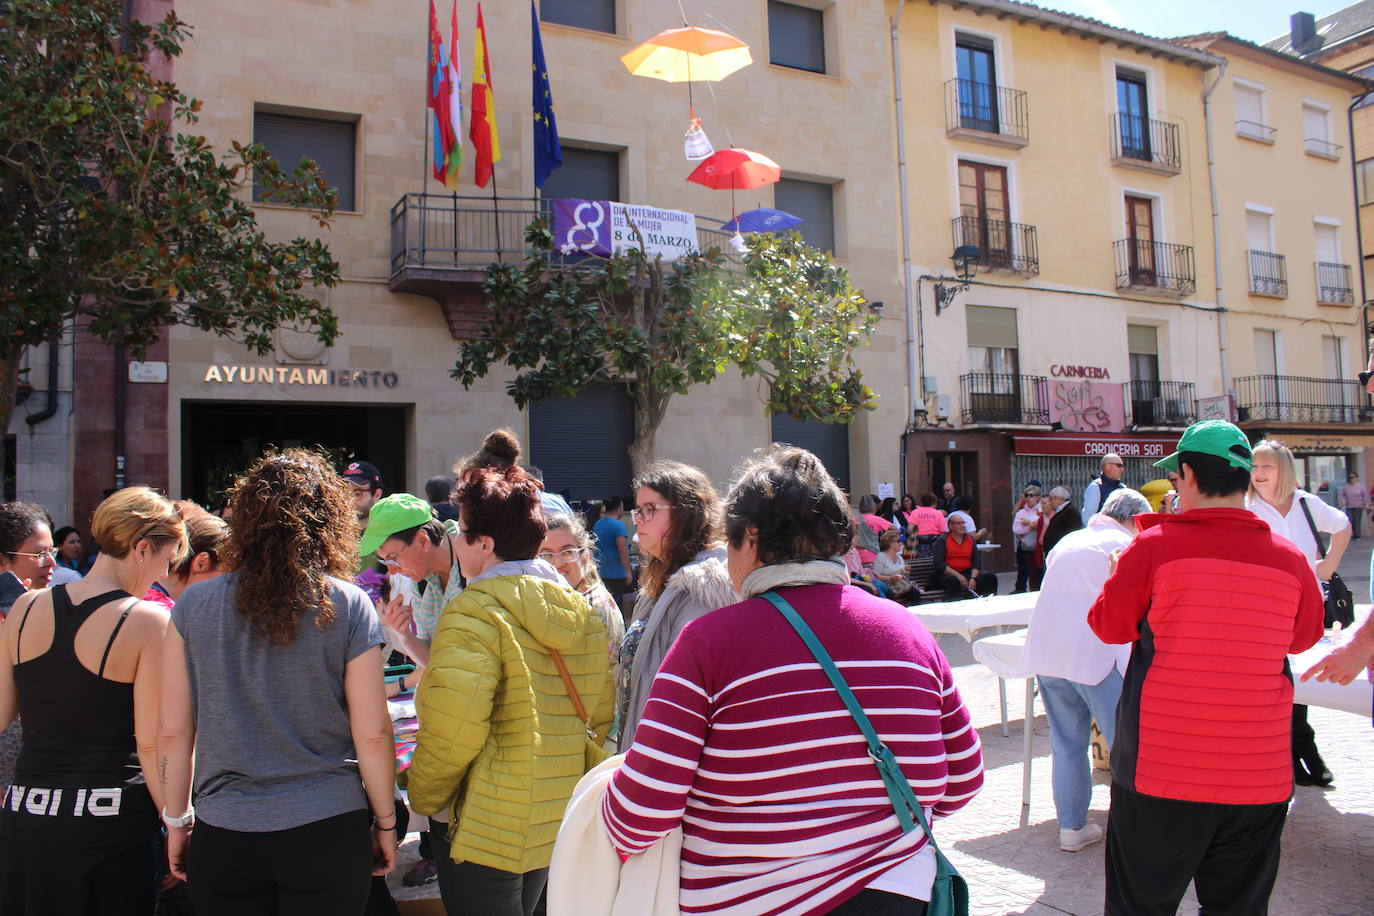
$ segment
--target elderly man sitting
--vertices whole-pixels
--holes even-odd
[[[1135,490],[1120,487],[1108,498],[1100,513],[1091,516],[1085,528],[1066,534],[1051,554],[1028,631],[1024,658],[1025,672],[1037,675],[1051,731],[1053,793],[1060,830],[1060,848],[1076,852],[1103,838],[1102,827],[1086,822],[1091,793],[1091,774],[1088,756],[1091,722],[1095,718],[1109,746],[1114,737],[1117,704],[1131,647],[1103,644],[1090,629],[1086,617],[1108,576],[1113,552],[1128,545],[1138,532],[1133,517],[1151,511],[1147,499]]]

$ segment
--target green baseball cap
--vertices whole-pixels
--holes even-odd
[[[1244,433],[1234,425],[1224,420],[1209,420],[1194,424],[1186,429],[1178,444],[1174,453],[1154,463],[1154,466],[1177,472],[1180,453],[1187,452],[1203,453],[1226,459],[1231,466],[1248,471],[1252,470],[1252,448]]]
[[[382,498],[370,508],[368,525],[360,541],[358,550],[359,556],[366,556],[375,552],[381,544],[396,533],[420,526],[434,517],[433,509],[427,501],[408,493],[399,493]]]

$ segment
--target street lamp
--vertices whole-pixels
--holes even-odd
[[[982,258],[980,249],[976,245],[964,244],[955,248],[952,257],[956,274],[961,282],[957,285],[949,286],[938,282],[935,288],[935,310],[937,315],[950,306],[957,294],[969,288],[971,280],[975,274]]]

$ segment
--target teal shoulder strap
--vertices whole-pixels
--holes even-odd
[[[877,766],[903,831],[908,833],[917,823],[921,826],[936,854],[938,872],[948,872],[951,867],[939,849],[921,806],[890,748],[882,743],[872,724],[836,665],[813,631],[790,604],[775,592],[769,591],[760,596],[775,607],[794,629],[812,653],[856,722],[868,745],[868,753]]]

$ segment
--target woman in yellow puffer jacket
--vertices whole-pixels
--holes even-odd
[[[576,591],[567,586],[552,565],[534,558],[546,531],[539,496],[541,486],[519,466],[467,470],[455,491],[462,534],[455,549],[467,586],[442,612],[418,695],[419,739],[408,780],[409,800],[415,812],[449,819],[448,831],[439,823],[432,834],[440,887],[447,912],[493,916],[530,916],[545,884],[554,841],[567,803],[586,766],[587,731],[559,673],[554,653],[561,655],[600,744],[608,731],[615,702],[603,622]]]

